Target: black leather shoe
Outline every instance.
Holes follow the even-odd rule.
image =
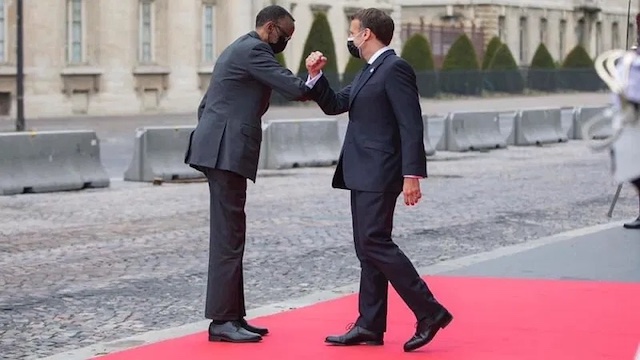
[[[639,217],[634,221],[629,223],[625,223],[623,226],[627,229],[640,229],[640,217]]]
[[[444,308],[440,313],[436,315],[435,319],[424,319],[418,323],[415,335],[408,341],[404,345],[404,351],[407,352],[417,349],[428,344],[435,336],[440,329],[444,329],[453,319],[453,316]]]
[[[355,345],[383,345],[383,334],[374,332],[368,330],[358,326],[353,326],[347,333],[343,335],[335,336],[328,336],[325,340],[325,342],[334,345],[340,345],[344,346]]]
[[[250,332],[264,336],[268,334],[269,332],[267,328],[262,328],[250,325],[244,318],[240,320],[240,322],[241,326],[246,330]]]
[[[229,321],[222,324],[216,324],[212,322],[209,327],[209,341],[216,342],[248,343],[252,343],[262,341],[262,336],[244,329],[239,321]]]

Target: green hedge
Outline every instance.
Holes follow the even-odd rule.
[[[482,84],[483,76],[479,69],[479,65],[476,52],[470,39],[466,34],[461,34],[452,45],[445,57],[440,74],[440,88],[442,92],[461,95],[479,95],[482,91]]]
[[[545,45],[541,43],[536,50],[527,74],[527,85],[529,89],[540,91],[551,92],[556,90],[558,86],[557,72],[552,70],[556,70],[556,63]]]
[[[558,88],[562,89],[580,91],[594,91],[599,90],[602,88],[596,85],[599,78],[594,68],[594,62],[584,47],[578,45],[572,49],[565,59],[562,65],[563,72],[559,73],[558,82]]]
[[[303,55],[301,58],[298,73],[301,78],[306,79],[308,75],[306,68],[306,58],[312,51],[320,51],[327,57],[328,61],[323,70],[324,75],[328,80],[332,87],[336,88],[340,86],[339,75],[336,59],[337,59],[333,37],[329,22],[325,13],[317,13],[312,24],[304,46]]]
[[[488,69],[492,59],[495,54],[502,44],[502,43],[498,37],[496,36],[491,39],[488,44],[484,55],[482,64],[481,69]]]
[[[498,48],[489,64],[485,77],[485,89],[489,89],[496,92],[517,93],[522,93],[525,87],[524,80],[514,57],[512,53],[505,43]]]
[[[407,40],[402,50],[401,57],[407,61],[414,69],[416,73],[418,90],[421,96],[426,97],[433,97],[438,93],[437,80],[434,70],[435,66],[430,44],[427,38],[420,34],[416,34]]]

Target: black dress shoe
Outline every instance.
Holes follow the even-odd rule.
[[[240,320],[240,322],[241,326],[246,330],[250,332],[264,336],[268,334],[269,332],[267,328],[262,328],[250,325],[244,318]]]
[[[637,219],[632,222],[624,224],[624,228],[629,229],[640,229],[640,217],[637,218]]]
[[[440,313],[436,315],[435,319],[424,319],[418,323],[415,335],[408,341],[404,345],[404,351],[407,352],[417,349],[428,344],[435,336],[440,329],[444,329],[453,319],[452,315],[447,310],[443,309]]]
[[[358,326],[353,326],[347,333],[343,335],[335,336],[328,336],[325,340],[325,342],[330,344],[347,346],[352,345],[383,345],[383,334],[374,332],[368,330]]]
[[[262,341],[262,336],[244,329],[239,321],[229,321],[222,324],[216,324],[212,322],[209,327],[209,341],[215,342],[219,341],[221,342],[244,343],[250,343]]]

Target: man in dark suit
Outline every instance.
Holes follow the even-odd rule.
[[[327,337],[326,342],[339,345],[351,345],[362,344],[381,345],[386,327],[388,281],[418,318],[416,334],[404,345],[404,351],[411,351],[429,343],[439,330],[450,323],[452,316],[435,298],[410,261],[391,239],[394,210],[398,196],[403,192],[405,205],[415,206],[421,198],[420,179],[426,177],[426,158],[423,140],[423,126],[415,73],[410,65],[388,48],[394,32],[394,21],[380,9],[363,9],[354,15],[350,28],[351,37],[347,45],[351,54],[365,59],[368,63],[351,84],[336,93],[330,87],[326,78],[322,75],[314,87],[315,100],[326,114],[335,115],[349,111],[349,122],[340,158],[333,180],[333,187],[351,190],[351,205],[355,250],[361,265],[359,301],[359,316],[354,326],[344,335]]]
[[[256,17],[256,30],[241,37],[226,48],[220,55],[214,67],[209,87],[198,108],[198,124],[191,136],[185,159],[186,163],[205,174],[208,180],[210,193],[210,247],[205,317],[212,320],[209,329],[209,341],[258,342],[269,330],[249,325],[246,320],[243,284],[243,261],[246,227],[245,204],[246,200],[247,178],[255,182],[262,138],[261,117],[268,110],[272,88],[290,100],[306,100],[315,80],[305,83],[277,62],[274,55],[284,50],[295,29],[293,17],[283,8],[275,5],[264,8]]]

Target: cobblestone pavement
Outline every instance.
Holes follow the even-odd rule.
[[[0,197],[0,359],[36,358],[140,333],[202,320],[208,249],[208,191],[205,183],[153,185],[117,182],[109,189],[76,192]],[[418,267],[572,229],[607,222],[605,215],[615,187],[608,178],[606,156],[590,152],[582,141],[559,145],[527,148],[519,147],[487,153],[463,154],[440,153],[429,165],[430,178],[423,183],[424,203],[412,209],[399,204],[395,224],[395,239]],[[245,261],[246,299],[251,308],[355,282],[360,272],[352,246],[348,192],[330,189],[331,167],[262,173],[255,185],[250,183],[247,209],[248,233]],[[637,196],[626,186],[614,215],[617,220],[637,216]]]

